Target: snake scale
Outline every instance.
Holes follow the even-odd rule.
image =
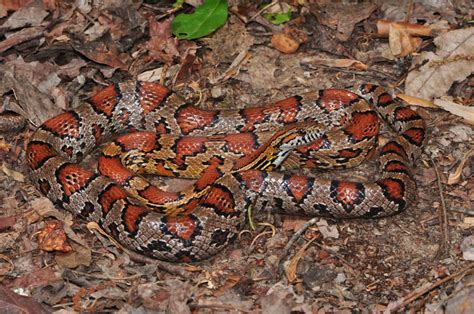
[[[57,206],[98,224],[121,244],[142,254],[168,261],[185,262],[202,260],[216,254],[232,241],[245,221],[244,211],[251,206],[258,209],[268,206],[281,212],[298,215],[345,217],[381,217],[399,213],[415,202],[416,186],[412,173],[413,165],[420,154],[426,134],[424,121],[415,111],[396,101],[380,87],[368,84],[359,87],[358,94],[343,89],[326,89],[295,96],[267,105],[237,110],[204,110],[190,104],[157,83],[129,81],[107,87],[73,110],[62,113],[46,121],[36,130],[27,146],[27,158],[33,184]],[[380,115],[398,135],[380,149],[379,179],[363,182],[294,175],[279,171],[302,167],[325,169],[353,167],[372,155],[376,147],[380,124]],[[151,185],[139,175],[132,172],[122,164],[160,175],[199,178],[195,184],[183,192],[168,192]],[[307,141],[281,153],[272,141],[291,141],[295,124],[298,134],[304,134],[306,127],[319,130],[303,136]],[[78,163],[100,144],[111,140],[99,157],[98,172],[86,169]],[[127,130],[138,131],[112,139]]]

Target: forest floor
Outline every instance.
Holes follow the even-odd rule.
[[[194,40],[178,40],[171,33],[171,18],[181,12],[192,12],[193,7],[187,3],[179,10],[171,10],[172,1],[145,2],[111,1],[92,6],[78,6],[59,1],[16,1],[0,10],[0,89],[4,111],[11,110],[20,114],[8,131],[0,130],[0,302],[3,309],[31,312],[112,311],[140,313],[167,311],[171,313],[212,312],[318,313],[361,310],[374,312],[409,311],[466,313],[474,307],[474,209],[473,157],[474,153],[473,75],[474,28],[469,28],[473,12],[468,1],[407,1],[401,8],[398,1],[352,4],[334,4],[330,1],[284,1],[271,7],[289,6],[293,11],[291,21],[280,25],[270,23],[255,1],[230,1],[228,18],[224,26],[208,36]],[[65,109],[73,108],[105,86],[127,79],[160,81],[173,91],[204,108],[244,108],[323,88],[349,88],[368,82],[384,86],[399,94],[420,97],[430,103],[409,99],[410,104],[426,121],[429,133],[423,154],[416,164],[415,177],[418,184],[417,204],[400,214],[389,218],[344,220],[317,218],[308,226],[309,217],[294,217],[253,210],[254,231],[248,223],[236,242],[213,258],[199,263],[185,264],[146,261],[113,245],[107,238],[86,228],[87,222],[55,208],[29,181],[25,150],[27,142],[38,125]],[[366,179],[377,175],[376,158],[355,169],[320,173],[306,170],[301,173],[331,177],[338,176]],[[411,23],[390,25],[389,35],[379,32],[376,26],[383,19]],[[161,179],[174,189],[190,183],[182,179]],[[448,102],[449,112],[432,104],[433,99]],[[431,33],[418,35],[415,24],[427,26]],[[304,231],[290,247],[284,248],[297,231]],[[24,129],[16,130],[23,116],[29,123]],[[393,133],[384,126],[383,137],[390,138]]]

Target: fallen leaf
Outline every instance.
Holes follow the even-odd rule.
[[[418,37],[412,37],[405,28],[401,26],[397,23],[392,23],[394,24],[390,24],[389,31],[389,44],[390,50],[393,56],[397,58],[401,58],[413,53],[418,50],[422,43],[422,39]]]
[[[167,64],[171,64],[175,58],[179,57],[180,54],[177,47],[178,45],[178,40],[172,36],[171,25],[172,19],[164,20],[166,21],[160,22],[156,21],[154,17],[149,17],[150,40],[146,42],[146,47],[148,50],[151,57],[155,60],[161,61]]]
[[[320,219],[316,224],[319,230],[323,236],[323,238],[335,238],[335,239],[339,238],[339,233],[337,227],[338,226],[332,225],[334,226],[329,226],[328,222],[324,219]]]
[[[33,298],[17,294],[9,289],[0,286],[0,308],[2,313],[15,313],[38,314],[49,313],[43,309],[40,303],[36,302]]]
[[[35,125],[39,125],[51,116],[58,114],[59,110],[55,104],[51,100],[48,95],[51,95],[53,89],[59,78],[55,74],[47,75],[53,71],[49,66],[37,62],[34,64],[21,63],[23,60],[15,60],[2,68],[4,76],[0,82],[0,94],[4,94],[12,89],[18,102],[11,103],[10,109],[16,112],[26,118]],[[37,74],[41,71],[43,71],[44,76]],[[44,91],[39,91],[41,87]]]
[[[15,11],[23,7],[28,5],[34,1],[35,0],[5,0],[1,1],[1,7],[2,7],[6,10]]]
[[[434,103],[428,100],[412,96],[400,93],[399,93],[395,95],[397,96],[396,97],[401,99],[410,105],[418,106],[422,107],[431,108],[437,108],[437,106],[433,104]]]
[[[347,41],[351,36],[356,24],[366,19],[377,9],[377,5],[368,2],[353,4],[328,1],[325,5],[313,4],[310,5],[310,10],[316,17],[321,24],[333,29],[337,30],[336,38],[341,41]]]
[[[402,29],[410,35],[417,36],[432,36],[432,27],[417,24],[402,22],[396,22],[388,20],[377,20],[377,34],[384,36],[389,36],[391,26],[395,26],[399,29]]]
[[[12,170],[7,167],[5,163],[2,163],[2,171],[8,176],[12,178],[16,181],[20,182],[24,182],[24,176],[22,173]]]
[[[71,242],[72,251],[67,253],[59,253],[55,255],[55,259],[57,263],[60,267],[67,268],[75,268],[81,265],[90,266],[92,258],[91,254],[91,250],[81,245],[76,244]]]
[[[240,275],[236,274],[227,274],[225,280],[224,284],[220,286],[217,290],[215,290],[213,294],[216,296],[222,295],[225,292],[229,289],[233,287],[238,283],[239,283],[242,277]]]
[[[295,231],[297,230],[308,221],[308,219],[304,217],[292,216],[285,216],[285,217],[283,221],[282,229],[285,231]]]
[[[422,53],[418,59],[418,64],[425,63],[419,69],[411,71],[406,78],[406,82],[405,93],[411,95],[430,100],[445,95],[451,86],[456,81],[462,81],[474,71],[474,27],[450,31],[435,38],[434,42],[437,47],[436,53],[427,51]]]
[[[21,131],[25,126],[27,121],[24,117],[14,112],[14,111],[7,110],[0,113],[0,133],[4,133],[17,132]],[[1,151],[4,147],[3,148],[4,143],[0,143],[0,149]]]
[[[274,47],[281,52],[289,54],[296,52],[300,45],[308,41],[308,36],[305,31],[292,27],[285,27],[283,31],[279,33],[274,34],[271,39],[271,42]]]
[[[470,261],[474,261],[474,235],[472,235],[465,238],[464,239],[461,244],[461,249],[463,253],[463,259],[466,260]]]
[[[453,114],[461,117],[465,120],[470,124],[474,125],[474,107],[470,107],[461,105],[454,102],[446,98],[439,98],[441,99],[437,99],[433,100],[434,105],[447,111]]]
[[[0,217],[0,231],[3,231],[11,227],[15,224],[17,220],[17,216],[15,215],[16,216]]]
[[[54,251],[67,252],[72,251],[72,247],[67,243],[67,238],[62,226],[60,222],[56,220],[49,220],[41,231],[39,231],[37,235],[38,239],[38,247],[42,250],[50,252]]]
[[[448,186],[449,185],[455,184],[459,182],[461,177],[462,171],[464,168],[465,163],[469,160],[471,156],[474,156],[474,149],[469,150],[471,151],[466,152],[462,158],[460,163],[459,164],[456,168],[455,172],[450,173],[447,182]]]
[[[196,8],[194,12],[190,14],[181,13],[174,18],[172,24],[173,34],[180,39],[194,39],[206,36],[213,32],[226,23],[228,15],[228,5],[227,1],[221,0],[205,0],[203,4]]]
[[[28,5],[23,7],[19,10],[13,13],[2,25],[2,29],[8,30],[11,29],[17,29],[22,28],[26,26],[39,26],[44,19],[49,13],[43,9],[42,1],[37,0],[32,3]]]
[[[7,284],[7,287],[11,289],[13,288],[15,289],[19,288],[28,289],[32,289],[58,280],[55,273],[51,267],[45,267],[40,269],[32,269],[31,272],[22,275],[18,277],[13,281]]]
[[[306,251],[309,246],[314,240],[318,239],[318,237],[314,237],[303,246],[298,251],[291,259],[291,260],[285,263],[285,267],[284,268],[285,274],[289,282],[291,283],[295,282],[297,278],[296,274],[297,270],[297,266],[299,261],[304,255]]]
[[[357,60],[351,59],[330,59],[314,57],[310,57],[306,57],[302,59],[301,63],[304,64],[318,65],[322,65],[330,67],[343,68],[353,68],[360,71],[365,71],[369,68],[368,67],[367,65]]]
[[[126,71],[129,69],[126,63],[126,58],[119,54],[119,48],[116,43],[111,40],[110,36],[105,35],[95,41],[85,42],[77,38],[71,42],[73,48],[77,51],[85,56],[91,60],[100,64],[104,64],[109,66],[115,69],[117,68]]]
[[[40,26],[25,28],[18,32],[10,36],[4,40],[0,42],[0,53],[5,51],[12,47],[20,44],[37,38],[43,36],[45,28],[46,27]]]

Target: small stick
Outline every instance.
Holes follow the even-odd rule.
[[[456,277],[463,275],[474,268],[474,265],[471,263],[465,267],[454,273],[434,283],[430,284],[426,284],[414,290],[407,295],[403,297],[396,301],[389,303],[387,307],[384,312],[384,314],[387,314],[395,312],[416,300],[417,299],[427,293],[443,284]]]
[[[310,219],[297,230],[290,239],[284,248],[281,255],[280,260],[279,266],[280,274],[284,273],[283,272],[283,262],[289,254],[289,252],[293,245],[299,238],[307,229],[315,224],[316,224],[319,219],[319,217],[315,217],[311,219]]]
[[[431,163],[433,164],[436,175],[438,188],[439,193],[441,202],[441,206],[439,210],[439,215],[441,223],[442,239],[443,243],[438,252],[443,255],[447,253],[447,249],[449,244],[449,239],[448,222],[446,206],[443,189],[441,182],[441,179],[438,167],[434,160],[430,156]]]

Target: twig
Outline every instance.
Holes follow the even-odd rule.
[[[395,312],[411,303],[420,297],[436,288],[454,278],[463,275],[474,268],[474,265],[471,263],[453,274],[446,277],[432,284],[426,284],[414,290],[407,295],[401,298],[396,301],[389,303],[387,307],[384,312],[384,314],[387,314]]]
[[[129,255],[131,260],[137,262],[156,265],[158,268],[171,274],[179,276],[183,278],[184,279],[188,279],[189,277],[189,273],[181,266],[175,265],[165,262],[161,261],[142,255],[139,254],[133,251],[126,249],[123,250]]]
[[[259,16],[265,11],[279,3],[279,1],[273,1],[273,2],[265,6],[255,14],[251,17],[249,18],[247,22],[249,22],[253,20],[258,16]]]
[[[335,257],[347,266],[348,266],[353,274],[357,276],[357,275],[354,271],[353,273],[354,266],[348,261],[341,256],[343,255],[341,255],[332,249],[319,243],[315,242],[314,244],[320,248],[331,253],[331,255],[335,256]]]
[[[449,244],[448,221],[447,215],[446,204],[444,197],[444,194],[438,167],[434,160],[430,156],[431,163],[433,164],[436,175],[439,194],[440,196],[441,204],[439,212],[440,222],[441,220],[442,241],[442,245],[439,250],[438,253],[443,255],[447,253],[447,249]]]
[[[44,34],[45,27],[41,26],[26,28],[16,33],[4,40],[0,42],[0,53],[5,51],[12,47],[20,44],[27,41],[30,41],[36,38],[43,36]]]
[[[393,76],[379,71],[378,70],[370,69],[366,71],[358,71],[340,68],[329,67],[329,66],[324,65],[310,64],[312,65],[306,64],[307,66],[312,67],[317,67],[330,70],[333,71],[352,74],[362,76],[368,76],[370,77],[375,76],[380,78],[389,79],[393,80]]]
[[[319,219],[319,217],[314,217],[301,226],[293,235],[288,242],[282,251],[280,258],[279,267],[279,273],[282,274],[284,270],[283,268],[284,264],[284,261],[288,255],[290,250],[291,249],[293,245],[308,228],[314,225]]]
[[[237,311],[247,313],[251,312],[249,310],[234,306],[234,305],[222,303],[215,301],[214,302],[205,304],[191,303],[189,305],[190,309],[194,310],[205,309],[228,310],[231,311]]]
[[[470,210],[461,208],[451,208],[450,211],[452,211],[462,213],[470,216],[474,216],[474,210]]]

